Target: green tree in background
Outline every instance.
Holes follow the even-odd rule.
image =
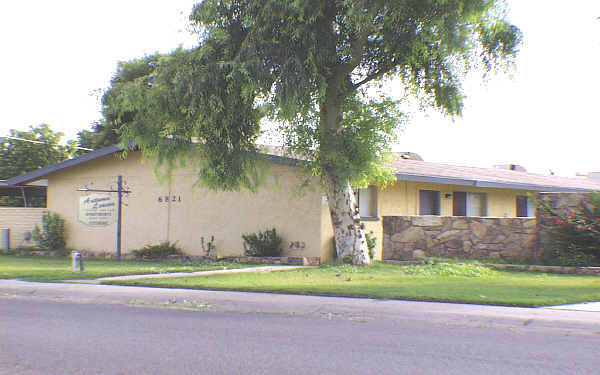
[[[118,68],[117,72],[111,81],[111,85],[112,89],[105,92],[102,98],[102,112],[103,116],[102,120],[97,121],[92,124],[92,130],[83,130],[78,133],[78,138],[79,144],[83,147],[95,150],[109,146],[120,144],[120,130],[122,126],[127,125],[131,122],[135,115],[135,109],[128,110],[123,107],[122,96],[124,90],[136,84],[136,80],[149,76],[154,70],[157,60],[162,57],[159,55],[153,55],[145,58],[128,62],[120,62]],[[78,151],[79,154],[86,151]]]
[[[190,19],[200,37],[199,47],[189,50],[178,49],[167,56],[154,56],[122,65],[110,89],[105,95],[105,110],[122,124],[119,130],[122,143],[132,142],[147,156],[157,156],[158,164],[172,168],[184,161],[193,162],[198,171],[198,183],[216,190],[257,189],[260,182],[261,160],[256,141],[261,132],[260,123],[266,117],[277,120],[288,151],[307,160],[305,166],[314,174],[320,176],[328,201],[339,260],[350,258],[355,265],[370,263],[365,236],[351,186],[389,180],[391,174],[384,169],[384,158],[399,124],[398,107],[375,83],[393,76],[397,86],[418,98],[421,103],[450,115],[460,115],[463,101],[462,81],[466,72],[480,65],[488,70],[512,65],[521,37],[520,30],[507,22],[502,1],[486,0],[206,0],[193,8]],[[126,76],[125,70],[135,68],[136,74]],[[193,140],[203,146],[195,147]]]
[[[0,138],[0,180],[5,180],[44,167],[55,164],[68,159],[73,155],[75,142],[70,141],[65,145],[61,145],[60,141],[64,134],[60,132],[55,132],[46,124],[42,124],[38,126],[30,126],[29,131],[21,131],[13,129],[9,130],[9,136],[20,139]],[[2,200],[1,205],[18,206],[23,206],[22,198],[7,197]],[[42,205],[46,202],[40,202],[39,199],[34,199],[33,205],[38,206]],[[34,142],[25,141],[21,139],[29,140]]]
[[[9,130],[9,136],[11,137],[34,141],[30,142],[6,138],[0,138],[0,179],[4,180],[47,166],[55,164],[70,158],[73,152],[73,146],[75,145],[72,141],[66,145],[61,145],[60,141],[64,134],[60,132],[55,132],[46,124],[42,124],[38,126],[30,126],[29,131],[21,131],[13,129]]]

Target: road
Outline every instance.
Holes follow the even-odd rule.
[[[40,284],[0,281],[0,374],[120,374],[478,374],[599,374],[600,363],[597,349],[600,342],[600,317],[598,313],[540,309],[526,309],[414,302],[222,292],[190,291],[91,285]]]

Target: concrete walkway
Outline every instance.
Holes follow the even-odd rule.
[[[164,278],[187,277],[201,276],[219,274],[239,273],[256,272],[268,272],[290,270],[304,268],[313,268],[313,266],[301,266],[279,265],[270,265],[268,266],[264,266],[244,268],[230,269],[204,271],[186,272],[161,273],[159,274],[148,274],[130,275],[118,276],[104,277],[96,279],[82,279],[66,280],[66,282],[84,284],[100,284],[104,281],[112,281],[127,280],[145,278]]]
[[[584,303],[573,304],[565,305],[553,306],[543,307],[546,309],[558,310],[571,311],[578,311],[591,312],[600,313],[600,302],[588,302]]]

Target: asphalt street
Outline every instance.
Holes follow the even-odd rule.
[[[246,293],[175,290],[93,285],[44,284],[0,280],[0,374],[313,374],[598,374],[600,365],[597,349],[600,342],[600,316],[598,312],[551,309],[530,309],[452,304]]]

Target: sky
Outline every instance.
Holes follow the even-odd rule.
[[[471,74],[465,81],[466,98],[462,118],[451,119],[433,111],[410,111],[410,120],[399,135],[395,150],[416,152],[427,161],[458,165],[488,167],[497,164],[520,164],[530,172],[568,176],[600,170],[600,115],[600,0],[508,0],[509,19],[522,30],[525,39],[517,60],[517,72],[492,76],[484,83],[480,74]],[[167,53],[180,45],[193,47],[197,39],[186,31],[188,14],[196,0],[151,0],[57,1],[27,0],[0,2],[1,73],[0,100],[0,136],[8,135],[9,129],[27,130],[30,125],[49,124],[53,130],[65,133],[65,139],[76,139],[78,131],[91,128],[91,124],[100,118],[100,94],[107,88],[119,61],[127,61],[157,52]]]

